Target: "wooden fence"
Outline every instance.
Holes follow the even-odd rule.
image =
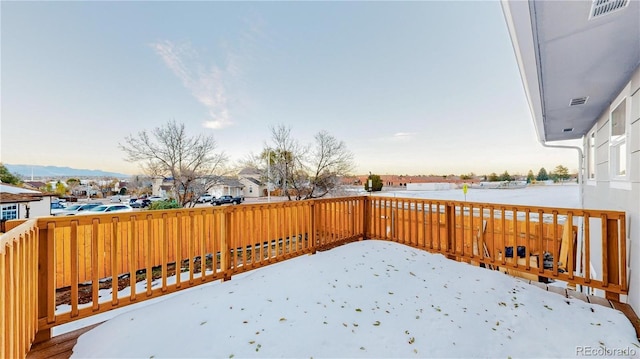
[[[533,275],[537,278],[553,278],[604,290],[612,297],[627,292],[626,273],[625,215],[621,212],[599,211],[376,197],[346,197],[341,198],[279,203],[153,211],[140,211],[110,215],[58,217],[48,217],[23,223],[2,236],[0,263],[0,326],[4,333],[0,356],[13,357],[24,355],[33,341],[49,338],[51,327],[211,281],[230,279],[232,275],[301,255],[310,254],[355,240],[366,239],[388,240],[445,255],[450,258],[492,268]],[[584,261],[602,261],[605,271],[595,279],[587,265],[583,270],[576,263],[578,226],[583,230]],[[603,254],[599,257],[589,256],[590,241],[602,241]],[[589,228],[594,219],[598,220],[603,236],[591,239]],[[551,267],[545,269],[542,258],[545,254],[554,258]]]

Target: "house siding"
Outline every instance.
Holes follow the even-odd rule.
[[[611,167],[610,156],[610,132],[609,113],[613,110],[614,102],[601,116],[592,129],[596,134],[596,143],[595,160],[596,166],[595,181],[591,181],[584,189],[584,208],[621,210],[626,212],[627,256],[629,279],[630,283],[629,288],[628,302],[637,311],[640,307],[640,252],[640,69],[637,69],[625,87],[615,99],[627,98],[627,106],[630,106],[627,135],[628,177],[625,181],[612,180],[610,175]],[[600,256],[602,243],[591,243],[591,252]],[[600,235],[601,228],[596,225],[590,227],[591,236]],[[594,264],[594,269],[599,277],[603,273],[600,264]],[[583,139],[584,150],[588,154],[588,136]]]
[[[245,198],[255,198],[262,197],[263,193],[266,188],[265,186],[260,186],[250,180],[246,178],[240,178],[238,181],[244,185],[243,194]]]
[[[631,155],[631,165],[630,172],[632,181],[636,182],[640,182],[640,110],[640,88],[637,83],[635,92],[631,97],[631,134],[629,144]]]
[[[17,219],[27,219],[27,204],[29,207],[29,218],[34,218],[39,217],[50,216],[51,195],[46,195],[39,191],[33,190],[2,183],[0,183],[0,193],[6,193],[5,197],[0,196],[5,199],[2,204],[3,206],[16,205],[17,213]],[[10,199],[6,201],[7,198],[12,198],[8,195],[18,195],[22,199],[14,201]],[[33,198],[33,201],[28,199]]]

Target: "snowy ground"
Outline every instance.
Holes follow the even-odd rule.
[[[536,185],[518,189],[483,189],[469,188],[466,197],[466,201],[473,202],[510,204],[536,206],[570,208],[580,208],[579,187],[577,184],[564,184],[562,185]],[[391,189],[375,194],[379,196],[385,196],[409,198],[418,198],[443,199],[461,201],[465,201],[465,196],[462,189],[433,191],[418,191],[396,190]]]
[[[379,241],[362,241],[328,251],[301,257],[233,277],[231,281],[213,283],[149,306],[120,315],[81,336],[74,350],[74,357],[145,357],[288,358],[385,357],[451,357],[458,358],[481,357],[574,357],[584,353],[599,350],[611,357],[616,352],[628,357],[640,355],[640,344],[628,319],[618,311],[545,291],[500,273],[453,261],[399,244]]]
[[[93,323],[113,318],[82,336],[74,349],[74,357],[236,357],[506,357],[577,357],[591,353],[606,357],[639,357],[640,349],[633,327],[620,312],[548,292],[497,272],[471,266],[397,244],[374,241],[363,241],[310,256],[305,256],[236,276],[229,282],[215,282],[63,326],[54,329],[55,335]],[[467,201],[565,207],[579,207],[578,186],[565,185],[507,190],[468,189]],[[462,190],[413,192],[401,190],[383,192],[387,196],[464,200]]]

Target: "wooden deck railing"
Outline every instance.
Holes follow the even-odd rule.
[[[547,278],[560,280],[604,291],[608,299],[619,300],[619,294],[627,294],[625,212],[522,206],[497,204],[374,197],[367,201],[365,210],[368,214],[365,237],[392,241],[443,254],[452,259],[479,264],[492,268],[500,268],[509,273],[526,274],[530,278]],[[597,264],[602,269],[600,273],[592,273],[590,265],[580,263]],[[602,243],[598,254],[591,251],[592,243]],[[583,252],[578,247],[578,243],[583,243]],[[598,234],[598,238],[591,238],[592,233]],[[584,262],[580,256],[584,252]]]
[[[30,220],[12,229],[10,233],[4,234],[0,238],[0,333],[0,358],[16,358],[24,356],[28,351],[36,336],[38,328],[38,234],[36,226],[36,220]]]
[[[25,222],[3,235],[0,258],[0,324],[4,335],[1,341],[0,357],[18,357],[24,355],[33,341],[50,337],[50,329],[55,326],[215,280],[227,280],[238,273],[360,239],[389,240],[445,255],[449,258],[484,266],[576,283],[603,290],[612,297],[627,292],[626,270],[625,217],[623,212],[599,211],[376,197],[345,197],[320,200],[220,207],[205,207],[160,211],[141,211],[115,215],[47,217]],[[596,277],[588,265],[582,271],[576,263],[577,246],[574,240],[578,232],[583,233],[585,262],[601,261],[604,270]],[[596,257],[589,252],[590,242],[602,242],[602,256]],[[544,253],[555,258],[550,268],[543,268]],[[602,235],[592,239],[590,227],[597,226]]]

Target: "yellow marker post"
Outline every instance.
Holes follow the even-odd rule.
[[[468,191],[468,186],[465,182],[463,185],[463,189],[462,187],[463,191],[465,200],[466,202],[466,195]]]

